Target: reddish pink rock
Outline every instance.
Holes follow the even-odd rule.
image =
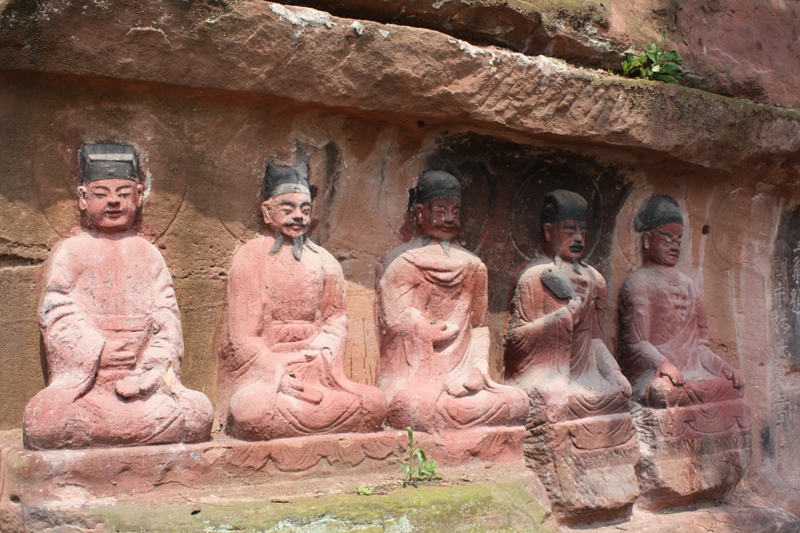
[[[711,351],[708,339],[708,328],[702,293],[692,280],[674,268],[680,257],[683,221],[677,202],[670,196],[653,196],[641,210],[635,220],[636,231],[642,233],[644,264],[625,279],[620,292],[620,335],[619,358],[623,370],[633,385],[634,399],[647,408],[638,411],[635,418],[643,443],[643,460],[640,477],[644,494],[641,505],[652,508],[661,508],[703,499],[719,500],[725,498],[740,480],[749,461],[751,415],[749,408],[744,402],[744,379],[738,371]]]
[[[639,491],[634,468],[638,458],[635,429],[627,406],[631,388],[602,339],[602,326],[607,298],[606,282],[599,272],[582,261],[586,236],[587,203],[579,194],[562,189],[546,193],[542,215],[542,254],[519,277],[513,297],[505,353],[507,382],[523,389],[530,398],[531,408],[526,426],[529,432],[526,453],[548,489],[555,513],[561,521],[575,522],[627,516]]]
[[[227,432],[233,437],[246,440],[260,440],[328,433],[370,432],[379,430],[386,413],[386,400],[378,388],[351,382],[344,374],[343,360],[347,331],[344,277],[340,265],[327,251],[308,240],[312,200],[307,180],[307,168],[303,163],[296,168],[282,167],[270,163],[265,180],[266,201],[262,205],[264,221],[268,227],[263,236],[248,242],[235,253],[228,275],[226,318],[219,353],[219,392],[217,412]]]
[[[97,145],[84,147],[79,206],[86,216],[88,229],[61,242],[51,255],[46,273],[39,318],[48,364],[48,386],[30,400],[23,417],[24,444],[31,449],[76,448],[95,446],[122,446],[204,441],[210,437],[212,405],[202,393],[183,388],[179,376],[184,347],[178,308],[168,268],[157,249],[135,233],[133,226],[142,204],[142,191],[134,149],[118,145]]]
[[[379,382],[389,401],[388,423],[397,428],[411,427],[416,430],[432,432],[486,425],[510,426],[523,424],[527,410],[527,398],[517,389],[495,383],[488,376],[489,336],[487,324],[487,270],[481,260],[453,241],[460,234],[461,186],[455,177],[442,171],[426,171],[421,177],[412,199],[413,217],[422,235],[393,250],[381,261],[378,286],[381,339],[381,368]]]

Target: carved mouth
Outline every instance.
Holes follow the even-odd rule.
[[[571,252],[575,253],[579,253],[583,251],[585,247],[581,244],[571,244],[569,248]]]

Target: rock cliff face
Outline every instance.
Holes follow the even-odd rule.
[[[320,187],[315,238],[341,262],[348,285],[348,376],[363,383],[375,383],[378,345],[373,310],[376,260],[400,242],[408,193],[422,168],[442,167],[465,181],[465,244],[489,266],[490,320],[495,378],[501,374],[501,339],[516,271],[528,261],[536,243],[537,193],[566,179],[594,200],[593,245],[587,259],[608,279],[610,297],[606,318],[606,345],[616,344],[616,296],[623,278],[640,263],[631,219],[653,192],[677,197],[687,221],[680,269],[704,287],[713,350],[745,375],[753,418],[753,462],[745,482],[763,497],[800,513],[800,468],[800,385],[785,326],[795,307],[785,294],[795,263],[775,261],[795,250],[780,220],[792,220],[800,200],[800,112],[758,104],[796,105],[799,99],[796,3],[743,1],[734,6],[717,1],[502,2],[498,0],[425,2],[334,0],[313,5],[329,11],[265,2],[158,2],[15,0],[0,3],[0,419],[1,429],[19,428],[24,405],[43,385],[37,322],[38,276],[54,241],[80,221],[75,206],[78,152],[84,143],[110,141],[136,145],[150,187],[142,228],[162,251],[175,281],[186,341],[183,382],[216,399],[215,333],[221,321],[227,268],[235,248],[259,230],[257,195],[266,160],[271,157],[286,165],[302,159],[309,163],[311,180]],[[693,70],[686,83],[712,91],[620,78],[595,68],[615,68],[625,50],[656,41],[662,28]]]

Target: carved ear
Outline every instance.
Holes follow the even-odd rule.
[[[80,185],[77,190],[78,194],[78,205],[80,210],[85,210],[88,208],[87,197],[88,192],[85,186]]]
[[[421,215],[422,211],[424,206],[421,204],[418,204],[414,205],[414,215],[418,217]]]
[[[549,242],[548,243],[552,242],[552,225],[551,223],[547,223],[543,225],[543,235],[545,242]]]
[[[141,184],[137,184],[136,186],[138,194],[137,207],[137,208],[141,209],[143,205],[144,197],[144,189],[142,185]]]
[[[261,210],[263,219],[266,224],[269,225],[273,223],[269,210],[270,198],[261,203]]]

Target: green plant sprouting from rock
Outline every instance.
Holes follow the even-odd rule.
[[[437,466],[435,460],[427,459],[425,452],[421,449],[415,447],[413,432],[411,427],[406,428],[408,436],[409,449],[408,462],[399,461],[404,473],[403,485],[405,486],[409,483],[418,480],[431,480],[440,477],[435,471]],[[413,466],[416,459],[416,467]]]
[[[623,75],[633,78],[640,78],[668,82],[678,82],[683,75],[680,65],[684,62],[677,50],[665,51],[664,47],[654,43],[646,46],[644,54],[637,55],[630,53],[622,63]]]

